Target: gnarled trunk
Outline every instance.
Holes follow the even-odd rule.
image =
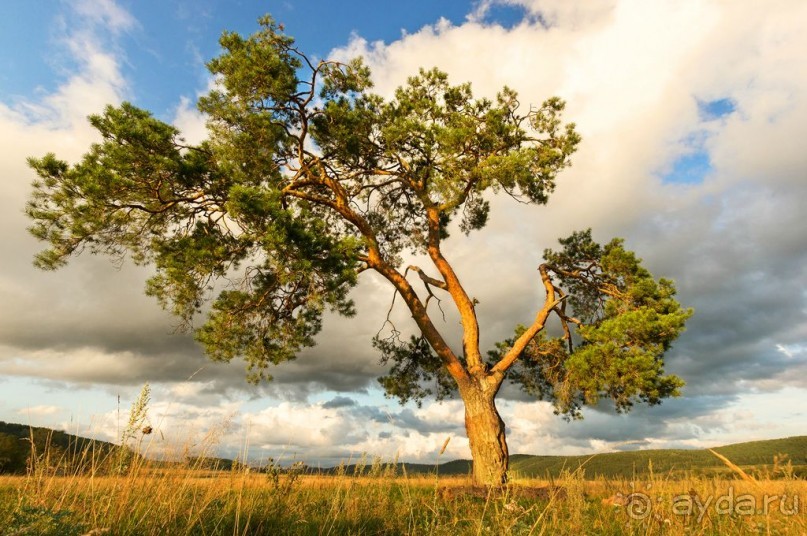
[[[505,437],[505,426],[496,408],[494,399],[497,389],[485,391],[477,387],[473,387],[460,390],[465,407],[465,423],[473,460],[473,479],[475,485],[494,486],[504,485],[507,481],[508,457],[508,450]]]

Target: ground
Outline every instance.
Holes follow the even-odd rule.
[[[115,476],[53,475],[43,470],[24,476],[0,477],[0,535],[197,534],[573,534],[721,534],[807,534],[807,481],[795,478],[761,479],[652,476],[636,481],[621,479],[586,479],[583,473],[566,474],[552,481],[518,479],[508,490],[491,492],[470,489],[470,478],[393,474],[391,467],[375,466],[367,474],[303,475],[292,473],[219,472],[178,466],[157,468],[144,463]]]

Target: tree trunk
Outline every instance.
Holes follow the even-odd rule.
[[[467,435],[469,439],[473,462],[473,479],[475,485],[492,486],[501,486],[507,483],[508,455],[508,450],[505,437],[505,426],[496,408],[494,400],[497,389],[493,389],[485,391],[477,386],[461,390],[461,394],[465,407],[465,422]]]

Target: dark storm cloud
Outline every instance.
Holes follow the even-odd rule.
[[[668,370],[685,378],[689,395],[713,391],[734,393],[736,382],[779,377],[785,369],[801,363],[805,357],[789,358],[777,349],[777,344],[792,344],[803,340],[805,268],[807,247],[792,206],[803,193],[797,189],[770,201],[784,208],[775,219],[754,214],[760,206],[737,207],[747,196],[728,197],[720,210],[688,208],[651,227],[653,240],[642,229],[625,233],[655,271],[678,281],[680,300],[697,311],[686,332],[667,359]],[[5,352],[0,363],[6,373],[45,375],[78,382],[140,384],[144,381],[184,381],[202,366],[216,371],[219,388],[243,388],[243,364],[237,360],[228,366],[210,364],[190,335],[171,331],[177,321],[141,292],[148,271],[125,266],[121,271],[98,259],[78,259],[65,270],[53,273],[39,273],[21,270],[19,257],[13,267],[37,284],[34,291],[6,293],[0,317],[0,342],[27,357],[30,368],[8,365],[15,352]],[[372,282],[355,289],[360,313],[359,319],[327,318],[316,347],[302,352],[297,360],[269,369],[275,379],[267,391],[300,397],[324,389],[346,393],[373,387],[384,370],[369,342],[381,324],[391,294]],[[508,240],[475,250],[473,257],[460,249],[458,271],[467,276],[471,292],[482,297],[478,310],[485,344],[508,336],[516,324],[529,321],[542,297],[529,262],[503,264],[498,259]],[[69,356],[62,367],[41,366],[45,357],[31,354],[45,349],[68,357],[72,351],[88,348],[111,354],[117,366],[69,367]],[[745,210],[754,226],[741,220],[722,226],[716,224],[733,210]],[[442,306],[450,312],[446,323],[437,322],[458,340],[458,329],[447,299]],[[502,393],[503,397],[528,401],[529,396],[509,388]],[[490,285],[491,268],[511,275]],[[409,322],[399,310],[400,323]]]
[[[565,422],[561,420],[551,425],[553,437],[583,441],[598,440],[610,443],[623,443],[630,444],[650,438],[662,437],[673,440],[693,439],[706,432],[697,423],[697,419],[709,415],[733,401],[734,397],[698,396],[665,401],[662,405],[653,407],[637,406],[627,414],[617,414],[608,408],[603,411],[584,411],[584,420],[575,422]],[[688,421],[691,425],[681,425],[681,419]]]
[[[397,427],[405,429],[409,429],[423,434],[436,433],[451,433],[464,434],[464,429],[463,423],[459,422],[455,423],[449,423],[442,421],[427,421],[420,417],[416,412],[409,408],[406,408],[393,416],[391,423]]]
[[[356,404],[355,400],[350,398],[341,396],[337,396],[322,405],[322,407],[327,409],[336,408],[341,408],[355,406]]]
[[[716,206],[675,214],[651,229],[655,235],[651,240],[640,230],[638,242],[649,249],[648,259],[656,272],[661,271],[677,280],[680,301],[695,308],[695,314],[667,361],[669,370],[686,378],[689,394],[719,391],[724,393],[739,392],[737,382],[754,382],[780,377],[784,384],[802,381],[797,374],[786,377],[785,371],[804,366],[807,356],[790,357],[776,348],[780,345],[798,344],[807,338],[807,301],[804,296],[807,277],[807,233],[803,232],[799,206],[807,197],[807,185],[786,186],[743,187],[724,196]]]
[[[144,282],[150,271],[125,264],[119,269],[103,259],[82,257],[73,260],[68,267],[56,272],[39,273],[30,267],[33,249],[29,240],[21,255],[3,260],[4,277],[17,271],[17,281],[27,280],[31,285],[0,286],[0,348],[0,371],[12,375],[25,375],[86,383],[137,385],[147,381],[185,381],[201,368],[206,372],[196,379],[205,379],[214,370],[219,390],[245,388],[245,363],[238,359],[229,364],[211,363],[190,334],[176,331],[177,319],[161,309],[156,301],[144,295]],[[288,390],[289,397],[327,389],[350,392],[366,389],[383,372],[369,341],[374,333],[348,326],[339,318],[327,318],[325,330],[318,339],[318,345],[301,353],[297,360],[269,368],[268,373],[276,377],[267,390],[283,393],[284,388],[272,384],[297,385],[301,388]],[[87,360],[93,355],[91,367]]]

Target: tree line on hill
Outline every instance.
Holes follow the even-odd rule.
[[[0,421],[0,474],[25,474],[31,471],[44,471],[53,474],[80,474],[84,473],[103,474],[117,473],[124,471],[136,461],[140,463],[146,461],[129,446],[81,437],[61,431]],[[194,470],[213,471],[248,471],[273,475],[310,472],[310,468],[299,462],[287,467],[271,459],[259,467],[252,466],[240,460],[201,455],[187,455],[182,461],[148,460],[148,465],[153,468],[164,468],[180,466]]]
[[[56,472],[78,472],[91,468],[102,471],[105,464],[111,463],[113,453],[119,450],[118,446],[108,442],[81,437],[61,431],[0,421],[0,474],[21,474],[31,470],[40,469]]]

